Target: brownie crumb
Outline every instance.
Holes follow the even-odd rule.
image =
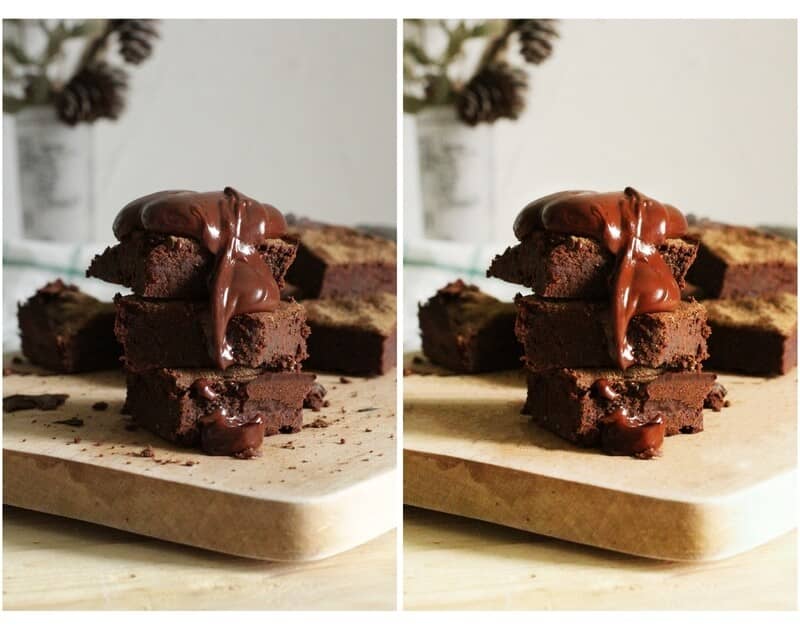
[[[404,368],[403,371],[403,375],[406,376],[410,376],[416,373],[410,368]]]
[[[356,412],[360,413],[374,411],[379,409],[376,407],[364,407],[366,408],[361,408],[356,410]]]
[[[80,418],[75,416],[67,419],[53,421],[53,423],[66,425],[74,427],[80,427],[84,425],[84,421]]]
[[[341,445],[345,444],[346,442],[347,441],[343,438],[340,438],[339,443]]]
[[[328,428],[331,424],[327,421],[321,418],[317,418],[312,422],[303,426],[305,428]]]
[[[363,431],[368,432],[372,432],[372,429],[368,428],[364,428],[366,429]]]
[[[92,409],[96,411],[104,411],[108,409],[109,405],[108,403],[104,401],[99,401],[101,402],[97,402],[92,405]]]
[[[303,407],[318,412],[323,407],[329,407],[329,402],[324,398],[328,391],[320,383],[314,382],[304,400]]]
[[[342,384],[349,384],[353,381],[345,377],[341,376],[338,381]]]
[[[723,385],[715,381],[704,401],[703,407],[717,412],[721,411],[723,407],[728,407],[731,403],[725,399],[727,393],[727,389]]]
[[[256,458],[261,456],[262,454],[260,449],[252,448],[248,448],[240,452],[233,454],[232,457],[236,459],[245,460]]]
[[[190,467],[195,465],[199,463],[198,462],[193,460],[187,460],[182,463],[183,467],[184,466]]]
[[[66,394],[46,394],[34,395],[16,394],[3,398],[3,412],[12,412],[29,409],[48,410],[53,410],[64,404],[70,395]]]
[[[143,449],[139,452],[132,452],[128,453],[132,456],[135,456],[147,458],[155,458],[155,453],[152,448],[152,446],[148,445]]]
[[[81,442],[81,438],[77,436],[73,438],[73,442],[74,444],[78,444]]]

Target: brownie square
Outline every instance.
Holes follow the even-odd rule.
[[[422,340],[422,350],[430,361],[451,370],[467,373],[475,373],[522,367],[522,348],[515,335],[516,306],[512,303],[506,303],[480,291],[476,285],[467,285],[460,279],[442,288],[424,304],[419,306],[418,314]]]
[[[149,300],[130,295],[122,296],[115,297],[117,308],[115,332],[124,349],[124,362],[128,371],[137,372],[159,368],[214,368],[216,364],[210,352],[213,342],[210,312],[208,303],[177,300]],[[226,334],[233,353],[234,364],[270,370],[297,370],[306,356],[306,341],[309,331],[302,306],[293,302],[281,302],[275,311],[235,315],[230,321]]]
[[[81,292],[75,285],[67,285],[58,279],[41,288],[24,303],[18,306],[18,319],[23,354],[33,363],[53,371],[64,373],[73,373],[120,367],[122,350],[114,335],[114,325],[115,313],[113,304],[101,302],[93,297]]]
[[[614,367],[617,361],[610,353],[611,316],[608,303],[577,300],[557,301],[518,295],[515,300],[519,310],[515,328],[517,336],[524,349],[526,368],[536,371],[557,368],[595,368]],[[707,356],[706,339],[709,333],[705,310],[700,303],[692,300],[682,302],[675,311],[643,314],[636,316],[630,321],[627,333],[628,341],[633,348],[634,364],[653,368],[696,369]]]
[[[294,264],[287,273],[287,281],[299,288],[303,298],[329,298],[347,296],[368,296],[383,293],[396,294],[396,246],[394,242],[377,236],[363,233],[347,227],[324,225],[303,221],[291,226],[288,235],[298,242],[297,256]]]
[[[232,367],[224,371],[176,369],[156,369],[139,373],[127,373],[127,393],[125,409],[139,425],[172,442],[188,446],[199,446],[201,441],[201,418],[222,407],[231,415],[242,415],[246,418],[260,414],[266,422],[265,435],[296,432],[302,428],[302,411],[303,401],[316,376],[308,373],[275,373],[240,367]],[[196,384],[197,380],[205,380],[215,398],[208,399]]]
[[[533,233],[519,244],[509,248],[502,254],[495,257],[487,272],[487,277],[494,277],[530,288],[538,296],[552,298],[607,299],[609,295],[608,281],[614,270],[616,258],[599,241],[586,237],[539,231]],[[687,271],[694,261],[697,251],[696,243],[681,239],[669,239],[658,249],[672,272],[679,286],[683,287]]]
[[[528,373],[528,394],[523,413],[530,415],[535,423],[576,444],[592,447],[601,445],[602,419],[613,410],[624,406],[631,415],[638,415],[646,420],[660,414],[664,420],[666,435],[701,432],[703,428],[703,404],[716,378],[715,374],[704,372],[673,372],[640,367],[633,367],[625,371],[610,369],[557,369]],[[605,379],[619,396],[618,400],[610,401],[602,396],[594,385],[600,379]]]
[[[707,366],[716,370],[758,375],[769,375],[784,374],[797,365],[797,296],[788,292],[758,297],[742,297],[729,299],[707,300],[703,302],[711,329],[708,345],[709,356]]]
[[[703,289],[707,298],[727,298],[783,292],[796,293],[797,283],[797,246],[794,241],[746,227],[728,225],[706,221],[701,221],[690,226],[690,233],[700,244],[696,262],[687,275],[688,280]]]
[[[395,295],[387,293],[369,297],[354,297],[303,301],[311,333],[308,339],[308,358],[306,366],[312,369],[354,375],[373,375],[384,374],[396,365],[396,343],[397,311]]]
[[[137,295],[150,298],[193,299],[205,299],[209,297],[208,281],[216,258],[195,239],[138,231],[94,257],[86,273],[87,277],[94,277],[130,288]],[[294,260],[297,248],[295,244],[279,239],[268,239],[258,248],[265,262],[269,264],[279,288],[283,286],[286,272]]]

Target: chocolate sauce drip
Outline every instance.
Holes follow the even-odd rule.
[[[213,402],[217,400],[219,395],[214,389],[212,381],[205,378],[199,378],[193,382],[192,387],[191,387],[195,394],[207,401]]]
[[[650,458],[657,455],[663,443],[665,432],[665,423],[661,415],[657,414],[652,418],[647,420],[637,415],[631,415],[625,407],[619,406],[600,419],[601,429],[601,443],[603,448],[607,453],[615,455],[629,455]],[[593,383],[592,388],[597,395],[613,403],[621,400],[621,395],[612,387],[610,382],[604,378],[600,378]]]
[[[220,368],[226,368],[233,363],[232,350],[226,338],[227,325],[233,315],[274,310],[280,302],[279,289],[270,268],[259,254],[258,248],[266,239],[278,237],[287,232],[286,220],[277,209],[243,195],[228,186],[223,192],[162,191],[132,201],[118,214],[113,226],[115,236],[121,240],[137,230],[188,237],[197,240],[217,258],[209,284],[213,337],[211,354]]]
[[[536,230],[542,230],[590,237],[602,242],[617,258],[615,270],[610,281],[612,321],[611,355],[624,370],[634,363],[633,351],[627,340],[627,328],[632,317],[643,313],[671,311],[677,308],[680,302],[680,290],[658,248],[668,238],[676,238],[684,235],[688,229],[685,217],[675,208],[644,196],[629,186],[622,192],[600,193],[589,191],[570,191],[555,193],[532,202],[521,211],[514,224],[515,235],[521,242]]]
[[[219,408],[199,419],[201,434],[201,444],[204,451],[212,455],[235,455],[258,449],[263,443],[266,421],[259,413],[248,417],[241,415],[229,415],[225,408]]]
[[[594,382],[592,387],[599,396],[609,401],[615,401],[619,399],[620,395],[613,388],[608,380],[604,378],[600,378]]]
[[[601,419],[602,426],[601,433],[601,441],[604,451],[613,455],[629,455],[644,458],[650,458],[659,454],[665,435],[665,423],[660,413],[656,414],[652,419],[646,420],[639,416],[631,416],[625,408],[617,408]]]

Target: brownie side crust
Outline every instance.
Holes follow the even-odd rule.
[[[75,285],[66,285],[59,279],[44,286],[24,303],[18,306],[18,321],[21,337],[22,352],[33,363],[57,372],[72,373],[114,368],[121,366],[122,349],[114,336],[114,325],[115,313],[113,304],[101,302],[93,297],[81,292]]]
[[[124,359],[127,370],[135,372],[159,368],[214,368],[215,364],[209,352],[213,338],[208,303],[177,300],[149,300],[129,295],[115,297],[117,309],[115,332],[124,350]],[[307,357],[306,342],[309,332],[303,307],[295,302],[282,302],[275,311],[235,315],[230,321],[226,334],[233,353],[234,364],[277,371],[293,371],[299,369],[302,361]]]
[[[305,366],[312,369],[355,375],[373,375],[384,374],[396,365],[397,309],[395,295],[386,293],[368,297],[353,297],[329,299],[309,300],[303,302],[311,332],[308,341],[308,359]]]
[[[231,367],[225,371],[173,369],[158,369],[137,373],[127,373],[126,412],[130,413],[138,424],[165,439],[185,446],[199,446],[201,438],[201,418],[217,409],[224,408],[227,412],[249,418],[260,414],[266,422],[265,436],[299,431],[302,427],[302,409],[303,401],[316,376],[308,373],[274,373],[239,367]],[[209,400],[195,385],[195,381],[205,380],[216,398]]]
[[[298,242],[297,259],[286,275],[288,281],[300,289],[304,298],[328,298],[348,296],[368,296],[384,293],[396,294],[396,245],[392,241],[345,227],[307,223],[291,226],[289,236]]]
[[[429,360],[441,366],[458,372],[475,373],[521,367],[522,348],[515,336],[516,306],[512,303],[505,303],[483,292],[476,285],[467,285],[461,280],[457,280],[437,291],[436,295],[418,307],[418,316],[422,339],[422,350]]]
[[[742,297],[729,299],[707,300],[703,302],[707,312],[711,331],[708,342],[709,358],[706,365],[716,370],[758,375],[771,375],[784,374],[797,365],[797,296],[789,292],[758,297]]]
[[[518,295],[515,300],[518,310],[515,331],[525,351],[525,365],[529,370],[538,371],[557,368],[596,368],[613,367],[615,362],[610,353],[609,340],[611,332],[610,310],[607,303],[582,301],[556,301]],[[628,340],[633,349],[634,363],[641,366],[691,370],[699,368],[707,355],[706,339],[709,334],[705,310],[700,303],[692,300],[682,302],[676,311],[636,315],[630,322],[627,333]]]
[[[215,257],[195,239],[138,231],[117,244],[107,248],[103,253],[94,257],[86,273],[87,277],[94,277],[130,288],[136,295],[149,298],[208,299],[208,279],[212,272]],[[273,275],[279,287],[283,287],[286,273],[295,258],[297,245],[280,239],[268,239],[258,247],[265,262],[271,267]]]
[[[615,258],[600,242],[591,238],[539,231],[494,258],[487,272],[487,277],[494,277],[530,288],[536,294],[542,297],[557,298],[608,299],[608,279],[613,274]],[[658,249],[671,270],[679,286],[683,287],[685,277],[697,254],[697,244],[681,239],[668,239]]]
[[[797,283],[797,246],[794,241],[747,227],[702,221],[690,227],[690,233],[700,244],[696,262],[687,275],[688,280],[701,288],[709,298],[727,298],[783,292],[796,293]]]
[[[626,371],[611,369],[558,369],[528,373],[528,393],[523,413],[530,415],[535,423],[574,443],[594,448],[601,444],[602,419],[618,407],[624,407],[633,415],[640,415],[646,420],[660,414],[665,421],[665,435],[702,432],[704,401],[716,378],[714,374],[706,372],[673,372],[641,367],[632,367]],[[608,401],[594,385],[600,379],[605,379],[619,396],[619,400]]]

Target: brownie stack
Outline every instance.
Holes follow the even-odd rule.
[[[649,458],[659,454],[664,435],[702,431],[703,403],[716,377],[700,370],[707,353],[706,340],[709,334],[704,306],[693,300],[680,301],[680,290],[696,254],[697,244],[683,239],[687,223],[679,211],[629,189],[604,195],[593,192],[561,192],[533,202],[520,213],[514,225],[519,243],[495,258],[486,274],[531,288],[534,294],[516,297],[517,313],[515,331],[524,351],[524,361],[528,376],[528,397],[524,410],[538,424],[575,443],[586,446],[601,446],[609,453]]]
[[[308,341],[308,368],[351,375],[372,376],[386,373],[396,365],[396,265],[395,244],[387,239],[346,227],[322,224],[304,219],[291,219],[288,236],[297,243],[297,259],[286,277],[292,287],[285,290],[284,297],[297,297],[304,308],[311,331]]]
[[[265,435],[298,430],[302,427],[302,405],[315,377],[301,371],[309,332],[303,307],[294,301],[279,300],[279,292],[296,254],[296,245],[284,238],[286,223],[278,211],[228,188],[222,192],[160,192],[134,201],[121,211],[113,227],[119,242],[94,258],[86,274],[130,288],[134,294],[116,296],[115,334],[122,347],[127,380],[126,410],[140,425],[175,443],[201,447],[208,453],[247,457],[256,455]]]

